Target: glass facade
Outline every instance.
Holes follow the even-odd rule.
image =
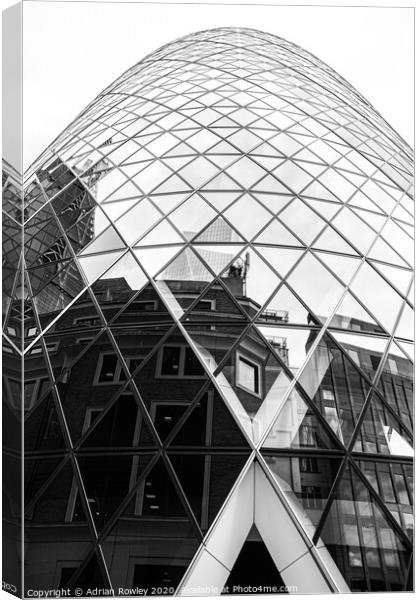
[[[244,586],[263,586],[262,593],[412,590],[413,203],[411,149],[355,89],[313,55],[279,37],[252,30],[227,28],[195,33],[164,46],[135,65],[101,93],[51,145],[26,174],[23,198],[17,175],[4,165],[4,355],[5,473],[15,470],[24,431],[25,584],[27,589],[96,588],[122,595],[125,588],[147,588],[150,594],[209,595],[240,593]],[[10,478],[6,485],[5,534],[19,561],[20,483]]]

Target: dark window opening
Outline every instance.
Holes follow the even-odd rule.
[[[301,457],[300,459],[299,457],[300,468],[300,472],[314,473],[318,473],[319,472],[317,459],[313,457]]]
[[[237,381],[239,385],[253,392],[254,393],[259,394],[259,369],[257,365],[249,361],[242,357],[239,357],[238,362],[238,370]]]
[[[177,347],[165,346],[163,349],[162,358],[161,375],[178,375],[180,371],[180,352],[181,348]]]
[[[373,370],[377,370],[380,362],[381,358],[380,356],[371,355],[370,358]]]
[[[317,447],[316,438],[316,433],[317,427],[313,425],[309,424],[302,424],[299,430],[299,445],[306,447]]]
[[[103,355],[101,368],[98,379],[99,382],[114,382],[115,373],[117,368],[117,359],[116,355]]]
[[[211,300],[199,300],[195,306],[194,306],[193,310],[202,311],[211,311],[213,307],[213,304]]]
[[[89,447],[132,446],[137,417],[137,403],[131,394],[122,395],[93,430],[86,440],[84,446]]]

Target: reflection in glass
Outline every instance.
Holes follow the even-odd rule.
[[[383,512],[361,480],[352,470],[346,469],[335,495],[324,526],[322,530],[319,545],[325,545],[344,576],[351,586],[352,591],[372,591],[383,590],[396,591],[404,589],[408,569],[409,553],[398,534],[387,520]]]
[[[312,537],[325,507],[329,495],[339,467],[341,463],[340,459],[304,454],[295,457],[287,456],[275,456],[264,453],[264,457],[277,482],[308,533]]]

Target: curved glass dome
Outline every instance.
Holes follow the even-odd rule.
[[[264,555],[264,576],[255,584],[298,586],[298,592],[410,590],[412,511],[412,308],[413,214],[411,149],[351,85],[310,53],[276,36],[248,29],[223,28],[192,34],[156,50],[107,87],[52,144],[26,175],[26,283],[27,327],[25,340],[29,381],[44,357],[48,367],[46,389],[52,386],[60,412],[56,436],[67,439],[62,459],[72,451],[67,480],[68,494],[59,517],[61,546],[77,562],[68,584],[75,585],[93,568],[104,586],[165,585],[180,595],[220,593],[224,586],[247,585],[250,562]],[[51,398],[47,390],[30,401],[28,427],[36,427]],[[44,483],[33,504],[33,524],[42,523],[50,488]],[[77,547],[69,532],[76,521],[83,532]],[[14,295],[11,290],[6,325],[12,329]],[[45,450],[58,452],[57,442],[43,440]],[[36,563],[35,537],[27,551]],[[51,484],[64,473],[49,472]],[[64,554],[57,548],[51,562]]]

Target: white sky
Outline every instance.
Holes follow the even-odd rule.
[[[98,93],[129,67],[163,44],[194,31],[221,26],[247,26],[276,34],[301,46],[322,59],[356,87],[409,143],[413,143],[413,115],[414,11],[409,8],[391,8],[298,6],[230,5],[125,3],[121,2],[54,2],[24,1],[23,53],[24,89],[23,123],[24,129],[24,167],[25,169]],[[4,148],[5,157],[13,162],[12,149]]]

